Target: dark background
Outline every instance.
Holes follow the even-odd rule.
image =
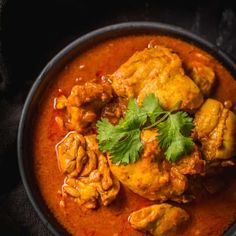
[[[51,235],[41,223],[28,200],[21,181],[17,164],[16,141],[18,123],[25,98],[34,80],[50,58],[68,43],[79,36],[90,31],[109,24],[131,21],[151,21],[162,22],[180,26],[197,34],[208,40],[220,48],[236,61],[236,10],[233,6],[233,1],[195,1],[162,1],[116,0],[105,1],[99,0],[95,1],[89,0],[39,0],[24,1],[18,0],[0,0],[0,182],[0,235]]]

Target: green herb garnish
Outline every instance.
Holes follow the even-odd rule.
[[[189,137],[194,126],[192,120],[192,118],[188,116],[189,115],[185,112],[178,112],[174,114],[170,114],[167,119],[157,125],[158,131],[158,137],[159,143],[162,149],[165,150],[166,159],[170,161],[175,162],[180,157],[191,152],[194,144],[191,137]]]
[[[142,129],[148,129],[154,127],[158,129],[158,134],[157,138],[161,148],[165,151],[166,159],[174,163],[180,157],[191,152],[194,144],[190,136],[192,128],[194,127],[192,118],[185,112],[180,111],[176,112],[182,102],[177,103],[174,109],[170,111],[164,111],[160,105],[159,101],[154,94],[150,94],[144,98],[143,105],[139,107],[135,99],[130,99],[129,101],[127,111],[125,115],[115,127],[106,119],[102,119],[97,122],[99,147],[104,152],[109,152],[113,163],[120,164],[128,164],[137,161],[143,148],[143,145],[141,141],[140,136]]]

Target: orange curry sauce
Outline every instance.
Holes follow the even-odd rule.
[[[112,73],[134,53],[138,50],[143,50],[150,42],[154,40],[156,44],[163,45],[173,49],[179,56],[185,64],[189,59],[190,61],[194,51],[195,55],[199,53],[200,60],[209,60],[208,64],[214,68],[218,81],[213,96],[223,102],[230,99],[236,107],[236,82],[223,66],[210,56],[201,50],[192,45],[179,40],[164,36],[130,36],[110,40],[100,44],[80,55],[65,66],[56,77],[53,84],[45,93],[34,129],[33,150],[35,175],[42,195],[47,205],[60,223],[73,235],[88,236],[117,236],[119,235],[128,236],[149,235],[146,233],[140,232],[131,228],[128,221],[128,217],[131,212],[153,203],[133,193],[122,185],[120,192],[116,200],[107,207],[101,207],[95,210],[84,209],[76,203],[69,196],[65,202],[65,207],[58,206],[61,199],[59,192],[63,183],[64,177],[58,168],[55,150],[55,145],[66,135],[58,127],[54,117],[59,113],[53,109],[54,100],[61,92],[68,96],[73,85],[78,84],[83,84],[84,81],[93,80],[102,75]],[[236,218],[236,174],[232,174],[234,170],[227,177],[228,181],[225,189],[219,193],[211,195],[205,195],[198,200],[188,204],[182,204],[181,207],[185,208],[191,217],[191,222],[180,232],[176,235],[186,236],[193,235],[221,235]]]

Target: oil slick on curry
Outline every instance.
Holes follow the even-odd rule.
[[[62,225],[73,235],[152,235],[156,236],[175,235],[221,235],[236,218],[236,176],[235,172],[236,138],[236,117],[235,113],[236,97],[236,83],[228,71],[215,59],[200,49],[183,41],[165,36],[130,36],[105,42],[80,55],[68,64],[59,74],[55,82],[46,93],[47,95],[41,106],[42,112],[36,121],[34,142],[35,170],[41,192],[48,206]]]

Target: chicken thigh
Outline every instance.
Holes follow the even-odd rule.
[[[193,62],[191,65],[190,74],[191,72],[191,78],[197,85],[200,89],[203,95],[207,97],[208,96],[209,96],[215,84],[216,79],[215,74],[212,68],[201,63],[197,62]]]
[[[186,211],[178,207],[171,206],[170,204],[157,204],[147,207],[146,207],[132,213],[131,214],[129,218],[129,221],[132,227],[139,230],[146,231],[150,232],[152,235],[157,236],[169,236],[174,235],[176,231],[178,228],[189,220],[189,216],[186,212]]]
[[[196,114],[194,122],[195,122],[195,128],[197,139],[201,142],[202,146],[202,151],[206,160],[210,161],[217,160],[223,160],[231,158],[236,154],[236,115],[228,109],[224,107],[222,103],[216,100],[208,98]]]
[[[158,97],[163,108],[168,110],[172,108],[181,100],[182,102],[181,108],[190,110],[199,108],[203,101],[203,97],[198,87],[184,72],[181,61],[178,55],[167,48],[162,46],[156,46],[158,47],[145,49],[143,51],[137,52],[132,56],[116,71],[109,77],[112,81],[112,87],[117,95],[123,97],[136,97],[140,105],[141,104],[145,96],[153,92]]]
[[[116,197],[120,188],[120,183],[111,173],[106,157],[99,151],[96,135],[89,135],[83,136],[75,131],[67,134],[65,138],[56,146],[57,155],[59,167],[62,173],[66,174],[65,180],[62,189],[63,195],[68,195],[74,198],[75,202],[87,208],[93,208],[97,207],[99,200],[102,205],[109,205]]]
[[[172,164],[165,159],[163,153],[160,148],[156,137],[158,132],[154,130],[146,130],[142,132],[141,139],[144,144],[144,150],[137,162],[126,165],[118,165],[114,164],[110,161],[109,163],[113,174],[125,185],[134,192],[150,200],[157,200],[161,202],[171,199],[175,201],[182,202],[188,201],[184,193],[188,186],[188,179],[186,175],[199,174],[204,171],[204,162],[201,157],[200,153],[196,147],[190,155],[185,156],[175,164]]]
[[[111,100],[112,96],[112,88],[109,82],[103,80],[102,83],[87,82],[83,85],[77,85],[73,86],[70,95],[67,97],[61,94],[55,101],[55,108],[59,110],[66,110],[67,118],[65,122],[64,122],[66,127],[71,130],[75,130],[79,132],[83,132],[92,122],[96,121],[97,117],[97,113],[99,113],[101,108]],[[60,119],[62,123],[63,121]]]

